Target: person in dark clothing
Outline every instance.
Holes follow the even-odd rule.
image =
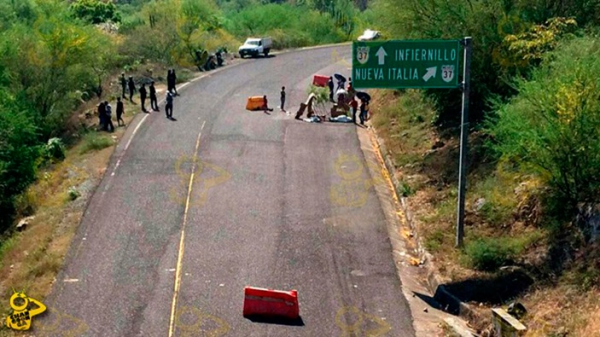
[[[172,87],[175,96],[178,96],[178,93],[176,89],[176,76],[175,69],[173,69],[171,70],[172,74]]]
[[[116,114],[118,125],[118,126],[125,126],[125,123],[123,119],[122,120],[122,116],[124,112],[124,105],[119,96],[117,99]],[[121,124],[122,121],[122,125]]]
[[[100,102],[97,109],[99,120],[99,130],[105,130],[106,126],[106,115],[105,104],[104,102]]]
[[[140,97],[141,103],[141,107],[143,112],[148,112],[145,107],[145,103],[147,96],[147,90],[144,83],[143,82],[139,90]]]
[[[281,111],[285,112],[285,110],[284,108],[286,96],[285,87],[282,87],[280,95],[281,106],[280,107]]]
[[[166,103],[165,107],[166,117],[169,119],[173,119],[172,115],[173,113],[173,95],[171,92],[167,91],[166,98]]]
[[[267,111],[273,111],[273,109],[268,107],[268,102],[267,97],[265,94],[263,97],[263,106],[262,108],[266,114]]]
[[[120,81],[122,89],[122,98],[126,98],[127,81],[124,73],[122,73],[120,79]]]
[[[360,124],[363,125],[367,118],[368,108],[368,101],[361,101],[360,110],[360,114],[359,116],[360,120]]]
[[[159,109],[157,101],[156,90],[154,86],[155,82],[153,81],[152,81],[149,87],[149,92],[151,107],[151,109],[155,111],[159,111]]]
[[[357,103],[356,99],[352,98],[350,105],[351,108],[350,108],[352,120],[352,122],[356,124],[356,115],[358,108],[358,101]]]
[[[114,132],[115,129],[113,124],[112,121],[112,108],[108,101],[103,102],[105,103],[106,121],[107,131]]]
[[[174,69],[170,69],[168,70],[167,81],[167,90],[175,95],[178,95],[176,88],[176,76],[175,71]]]
[[[133,103],[132,98],[136,89],[135,84],[133,80],[133,76],[132,78],[130,75],[128,83],[129,91],[129,100]]]
[[[333,76],[332,78],[331,75],[327,83],[330,92],[329,96],[330,102],[334,102],[333,96],[334,96],[333,90],[334,90]]]
[[[167,78],[167,91],[172,93],[172,86],[173,81],[172,74],[172,70],[170,69],[168,69]]]

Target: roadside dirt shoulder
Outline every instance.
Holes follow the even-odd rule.
[[[419,258],[418,247],[415,237],[407,223],[388,171],[385,165],[372,129],[358,128],[358,135],[369,171],[375,182],[374,187],[380,200],[386,219],[389,236],[393,251],[393,257],[397,270],[398,275],[402,283],[403,293],[409,303],[413,317],[413,324],[417,337],[448,336],[448,325],[454,326],[457,334],[463,336],[468,336],[468,329],[466,323],[451,315],[441,310],[426,286],[427,278],[427,272]]]

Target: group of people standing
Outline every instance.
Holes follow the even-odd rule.
[[[108,101],[102,101],[98,106],[98,112],[100,129],[106,131],[110,132],[114,132],[115,127],[112,121],[112,107]],[[116,114],[118,126],[125,126],[125,122],[122,118],[124,111],[124,105],[119,96],[117,99]]]
[[[124,73],[122,73],[120,79],[122,91],[121,97],[117,98],[116,114],[118,126],[125,126],[125,122],[122,118],[124,111],[124,105],[122,99],[127,99],[126,94],[129,94],[129,101],[133,103],[133,97],[137,90],[140,94],[141,110],[146,113],[151,112],[146,109],[146,99],[150,99],[150,109],[153,111],[160,111],[158,105],[157,92],[155,86],[155,81],[151,81],[147,89],[144,82],[138,90],[132,76],[126,78]],[[167,76],[167,85],[165,111],[167,118],[173,120],[173,98],[178,95],[176,88],[176,75],[174,69],[169,69]],[[112,122],[112,107],[108,101],[103,101],[98,106],[98,112],[100,127],[101,130],[112,132],[114,131],[114,126]]]

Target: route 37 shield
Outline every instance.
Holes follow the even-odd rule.
[[[369,47],[365,46],[360,46],[362,47],[357,47],[356,51],[356,55],[357,61],[361,64],[366,64],[369,58]]]
[[[454,73],[454,68],[456,68],[452,65],[444,65],[441,67],[442,73],[442,79],[446,82],[448,83],[452,81],[454,77],[455,71]]]

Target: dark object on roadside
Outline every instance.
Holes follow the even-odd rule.
[[[204,64],[203,68],[208,71],[209,70],[213,70],[217,68],[217,59],[215,55],[213,54],[209,54],[205,64]]]
[[[518,320],[522,318],[527,312],[526,308],[520,303],[518,302],[513,302],[508,306],[507,311],[510,315],[514,317]]]
[[[195,54],[195,58],[196,65],[199,71],[207,71],[204,67],[208,59],[208,52],[205,50],[196,49]]]
[[[365,92],[363,92],[359,91],[355,93],[356,97],[360,99],[360,100],[364,102],[369,103],[371,99],[371,96]]]
[[[219,67],[223,66],[224,62],[224,60],[222,56],[222,52],[219,48],[215,54],[217,63],[218,68]]]

